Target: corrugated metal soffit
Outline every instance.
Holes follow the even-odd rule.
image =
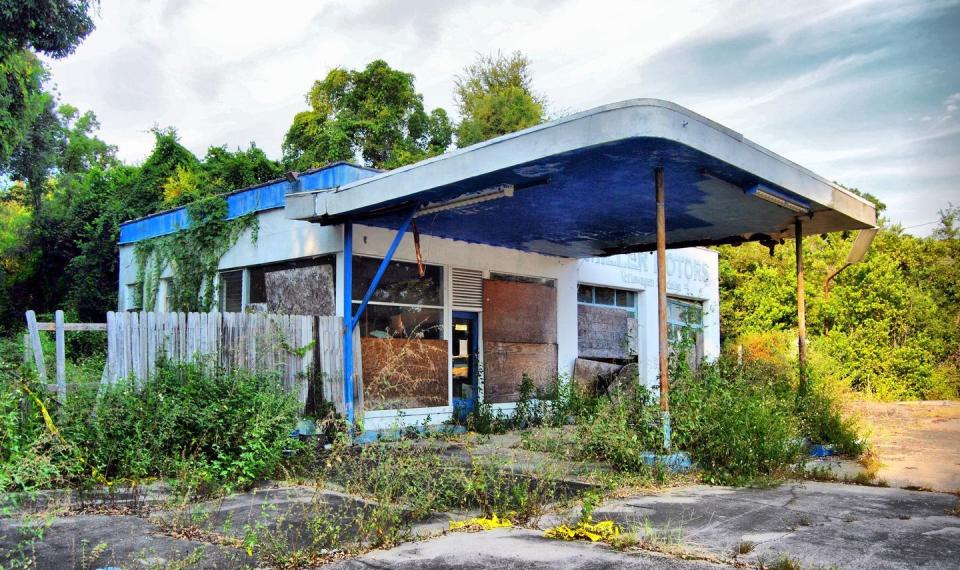
[[[452,283],[452,303],[454,307],[463,308],[467,308],[482,309],[483,303],[483,276],[481,271],[455,268],[451,269]]]

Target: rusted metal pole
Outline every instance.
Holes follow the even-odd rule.
[[[795,237],[797,292],[798,344],[799,395],[806,394],[807,384],[806,332],[805,311],[804,266],[802,243],[802,222],[798,217],[795,222]]]
[[[666,256],[665,195],[663,167],[654,168],[656,200],[657,274],[659,355],[660,403],[663,421],[664,449],[670,449],[669,383],[668,362],[667,291]]]

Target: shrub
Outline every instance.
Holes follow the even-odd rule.
[[[65,408],[58,411],[52,398],[30,384],[29,377],[7,374],[0,406],[0,418],[5,428],[0,440],[3,466],[0,487],[7,489],[34,489],[59,484],[101,483],[107,480],[136,481],[149,477],[179,477],[185,484],[209,487],[242,488],[274,473],[284,460],[284,450],[296,444],[287,436],[295,423],[300,406],[295,397],[284,390],[275,375],[242,371],[229,372],[199,364],[159,365],[156,375],[137,389],[129,380],[96,392],[96,383],[80,386],[69,393]],[[21,408],[21,398],[30,391],[49,409],[59,435],[53,434],[43,421],[40,405],[30,397],[26,398],[26,413]]]
[[[650,393],[640,386],[633,397],[622,397],[614,401],[607,399],[594,409],[594,413],[582,415],[577,428],[577,454],[582,459],[590,459],[607,462],[617,469],[627,471],[639,471],[645,469],[644,453],[662,447],[662,433],[659,420],[659,407],[654,405]]]
[[[671,393],[671,408],[674,448],[689,451],[710,482],[738,483],[774,475],[797,463],[801,456],[800,423],[794,412],[795,400],[788,376],[774,366],[752,360],[739,365],[725,357],[714,363],[703,363],[698,370],[673,376]]]
[[[88,461],[108,477],[136,479],[149,476],[168,476],[187,472],[197,483],[243,487],[274,473],[283,459],[283,450],[293,444],[288,435],[296,421],[299,405],[295,397],[284,390],[275,375],[238,370],[230,372],[196,363],[159,366],[155,375],[138,390],[128,381],[102,391],[97,403],[81,394],[68,403],[67,420],[62,428],[65,436],[76,445]]]

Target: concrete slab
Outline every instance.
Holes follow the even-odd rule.
[[[960,401],[917,401],[913,402],[856,402],[848,404],[853,413],[860,416],[871,432],[869,438],[881,463],[877,477],[886,481],[892,486],[903,487],[918,487],[941,491],[954,492],[960,491]]]
[[[587,570],[611,568],[640,569],[716,569],[722,566],[700,561],[688,561],[645,552],[635,553],[621,553],[601,545],[582,542],[565,542],[544,538],[542,532],[523,529],[500,529],[489,532],[471,533],[451,533],[433,540],[406,544],[390,550],[375,552],[331,566],[336,570],[373,569],[455,569],[464,570],[494,568],[554,569],[558,568]]]
[[[15,519],[0,519],[0,567],[19,567],[44,569],[91,568],[115,567],[127,570],[164,568],[175,563],[189,562],[190,568],[238,568],[252,562],[241,549],[160,535],[155,526],[145,519],[133,516],[83,515],[52,519],[39,538],[27,525]]]
[[[594,513],[594,520],[612,519],[627,527],[641,527],[646,523],[661,532],[679,534],[682,546],[732,558],[735,547],[743,541],[752,543],[752,551],[738,559],[754,562],[772,561],[785,554],[807,566],[853,568],[960,568],[960,518],[949,514],[960,499],[950,494],[816,482],[794,482],[770,489],[745,489],[699,486],[671,489],[657,494],[636,496],[603,504]]]

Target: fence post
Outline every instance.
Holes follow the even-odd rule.
[[[64,314],[62,310],[55,311],[55,334],[56,356],[56,382],[58,399],[62,407],[66,402],[65,354]]]
[[[47,377],[43,353],[36,319],[36,315],[33,310],[29,310],[25,313],[29,333],[31,340],[34,359],[37,369],[38,377],[44,385],[47,383]]]

